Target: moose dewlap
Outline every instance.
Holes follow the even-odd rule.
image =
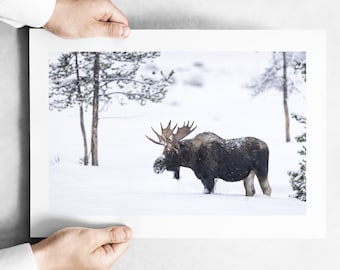
[[[222,179],[228,182],[234,182],[243,180],[245,189],[246,196],[251,196],[255,195],[254,180],[255,175],[258,178],[263,194],[271,196],[271,188],[268,181],[268,170],[269,150],[267,144],[262,140],[252,137],[246,137],[226,140],[211,132],[204,132],[197,135],[192,139],[183,139],[196,129],[193,122],[184,123],[182,127],[177,127],[177,123],[172,129],[171,120],[165,129],[161,123],[161,133],[159,134],[152,128],[158,139],[158,141],[146,136],[151,142],[164,146],[163,154],[154,161],[154,169],[155,173],[162,173],[164,170],[173,171],[175,178],[179,179],[179,171],[181,166],[191,168],[194,172],[197,178],[200,179],[204,187],[204,193],[214,193],[215,179]]]

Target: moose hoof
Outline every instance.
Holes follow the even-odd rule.
[[[251,197],[255,195],[256,191],[255,193],[255,190],[251,190],[253,191],[246,191],[246,195],[247,197]]]
[[[213,189],[212,191],[210,191],[206,188],[204,188],[203,193],[204,194],[213,194],[214,193]]]

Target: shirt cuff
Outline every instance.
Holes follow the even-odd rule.
[[[36,263],[30,244],[29,245],[28,243],[20,245],[4,249],[0,249],[0,269],[4,269],[19,270],[23,269],[28,270],[39,270]]]
[[[36,27],[41,27],[45,25],[51,16],[54,10],[56,0],[0,0],[0,20],[15,27],[21,27],[25,25]]]

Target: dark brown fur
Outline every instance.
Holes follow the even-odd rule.
[[[243,179],[247,197],[255,195],[254,182],[254,176],[256,175],[264,194],[270,196],[271,190],[268,180],[268,168],[269,150],[267,144],[261,140],[253,137],[248,137],[226,140],[210,132],[204,132],[191,139],[182,140],[170,147],[165,147],[162,156],[155,161],[154,166],[155,172],[159,173],[165,170],[175,171],[175,178],[179,178],[179,169],[181,166],[191,168],[204,186],[204,193],[210,193],[214,192],[215,180],[219,178],[229,182],[242,181]]]

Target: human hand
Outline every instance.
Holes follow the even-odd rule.
[[[39,270],[98,270],[110,269],[116,260],[125,252],[129,245],[132,234],[131,229],[125,226],[115,226],[102,229],[95,229],[76,227],[66,228],[56,232],[47,238],[32,246],[33,253],[37,263]]]
[[[127,19],[121,11],[109,0],[56,0],[56,3],[54,11],[50,19],[43,27],[54,34],[61,37],[70,39],[81,38],[85,38],[98,36],[102,36],[116,38],[125,38],[130,34],[130,30]]]

